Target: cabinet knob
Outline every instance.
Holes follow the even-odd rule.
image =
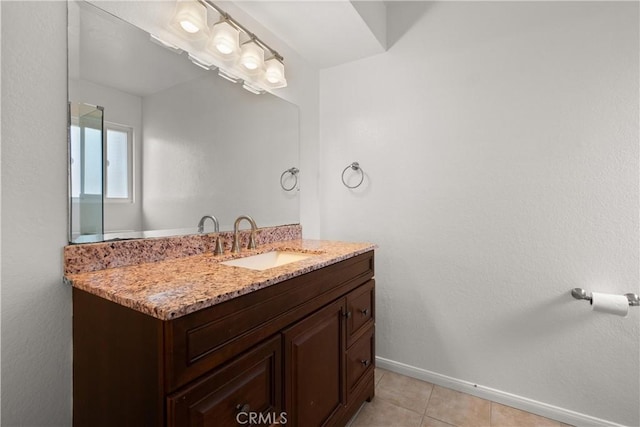
[[[360,312],[361,312],[363,316],[367,316],[369,312],[369,309],[367,308],[363,309],[361,309]]]
[[[362,365],[365,367],[369,366],[370,362],[369,360],[361,360]]]
[[[240,413],[246,413],[250,411],[250,407],[248,403],[244,403],[246,404],[238,404],[236,407],[237,411]]]
[[[344,315],[346,318],[350,318],[352,314],[351,311],[348,311],[344,313]]]

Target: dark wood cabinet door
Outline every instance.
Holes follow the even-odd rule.
[[[345,337],[344,330],[345,307],[344,299],[340,299],[297,323],[283,332],[284,344],[286,398],[285,407],[289,427],[312,427],[326,425],[345,405],[344,360]]]
[[[282,413],[281,337],[278,335],[219,369],[170,396],[167,400],[168,426],[183,427],[210,427],[243,425],[265,425],[278,424]]]

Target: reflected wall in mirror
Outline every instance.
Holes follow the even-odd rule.
[[[69,1],[69,99],[71,103],[98,105],[104,108],[104,161],[104,234],[90,232],[73,226],[73,213],[81,199],[74,192],[70,192],[71,242],[78,243],[113,239],[196,233],[197,224],[202,215],[214,215],[220,220],[221,230],[231,230],[234,219],[241,214],[252,215],[260,227],[299,223],[299,191],[284,191],[279,182],[282,172],[299,164],[298,107],[271,94],[255,95],[219,77],[215,71],[206,71],[192,64],[184,53],[176,53],[151,42],[148,33],[88,3]],[[141,8],[153,8],[155,2],[140,2]],[[209,221],[205,232],[213,231]]]

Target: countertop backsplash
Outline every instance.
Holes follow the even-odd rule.
[[[202,254],[213,251],[216,233],[198,234],[181,236],[113,241],[97,243],[64,246],[64,274],[74,274],[135,265],[146,263],[164,261]],[[302,227],[298,224],[292,224],[273,227],[259,228],[256,233],[256,244],[261,245],[282,241],[302,239]],[[228,253],[231,249],[233,238],[233,232],[222,232],[218,234],[223,241],[224,250]],[[241,230],[240,239],[242,246],[246,248],[251,230]]]

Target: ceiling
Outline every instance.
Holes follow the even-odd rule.
[[[272,32],[302,57],[319,68],[327,68],[386,51],[386,4],[381,1],[353,1],[343,0],[321,1],[275,1],[244,0],[234,2],[241,9]]]

